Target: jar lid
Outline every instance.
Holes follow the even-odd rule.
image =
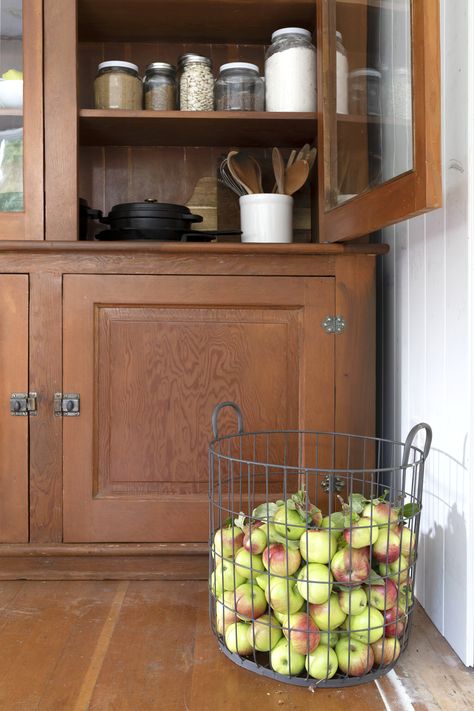
[[[169,63],[163,62],[153,62],[146,67],[146,73],[157,71],[158,72],[166,72],[171,74],[175,74],[176,70],[175,66]]]
[[[353,78],[364,77],[373,77],[381,79],[382,77],[382,73],[374,69],[368,68],[362,68],[351,72],[349,76]]]
[[[139,68],[136,64],[124,61],[112,60],[114,61],[107,61],[103,62],[98,65],[98,70],[115,67],[122,68],[126,68],[134,71],[138,73]]]
[[[188,53],[181,56],[178,61],[178,66],[183,67],[190,63],[200,63],[210,67],[212,66],[212,62],[209,58],[196,54],[192,53]]]
[[[311,40],[311,32],[305,29],[296,27],[286,27],[288,28],[283,28],[273,32],[272,37],[272,42],[281,37],[285,35],[294,34],[301,35],[307,39]]]
[[[235,69],[244,69],[253,71],[259,74],[259,69],[257,65],[251,63],[241,62],[233,62],[229,63],[226,63],[220,66],[220,72]]]

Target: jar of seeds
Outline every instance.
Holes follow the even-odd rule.
[[[174,66],[170,64],[162,62],[156,62],[149,65],[146,70],[144,81],[144,99],[145,109],[150,110],[161,111],[176,110],[176,70]]]
[[[95,108],[100,109],[142,110],[143,94],[143,85],[138,73],[138,66],[132,63],[121,61],[107,61],[99,64],[98,71],[94,84]]]
[[[178,64],[179,78],[179,91],[180,109],[183,111],[212,111],[214,102],[214,79],[212,73],[212,64],[210,59],[196,54],[186,54],[181,57]]]

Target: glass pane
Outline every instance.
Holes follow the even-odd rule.
[[[23,50],[22,27],[22,0],[0,0],[0,212],[17,212],[24,210],[23,164]]]
[[[336,36],[334,49],[335,91],[329,102],[331,107],[330,124],[333,128],[331,139],[330,177],[326,185],[326,204],[330,209],[366,191],[413,169],[412,73],[411,0],[329,0],[335,13]]]

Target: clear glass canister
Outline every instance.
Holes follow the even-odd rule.
[[[98,71],[94,84],[95,108],[101,109],[141,110],[143,105],[143,85],[138,73],[138,66],[132,63],[121,61],[107,61],[99,64]]]
[[[144,102],[146,110],[167,111],[176,109],[176,69],[173,65],[162,62],[156,62],[149,65],[146,70],[144,81]]]
[[[382,76],[380,72],[374,69],[368,68],[352,71],[349,78],[350,82],[350,93],[349,102],[350,113],[358,115],[381,116],[381,80]]]
[[[243,62],[234,62],[221,65],[219,77],[215,85],[215,110],[230,111],[264,111],[264,83],[259,74],[259,69],[257,65]]]
[[[211,60],[200,55],[192,54],[186,54],[180,58],[178,65],[179,79],[179,93],[180,109],[184,111],[212,111],[214,107],[214,80],[212,72],[212,64]]]
[[[342,35],[338,30],[336,36],[336,103],[337,107],[336,110],[338,114],[349,114],[348,101],[348,61],[346,49],[343,44]]]
[[[307,30],[300,28],[284,28],[272,33],[272,43],[266,53],[265,68],[265,87],[266,111],[316,112],[316,50],[311,39],[311,33]]]

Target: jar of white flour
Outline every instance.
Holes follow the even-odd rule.
[[[272,43],[267,51],[265,63],[266,111],[310,112],[316,112],[316,51],[311,39],[311,33],[305,29],[292,27],[278,30],[272,34]]]

